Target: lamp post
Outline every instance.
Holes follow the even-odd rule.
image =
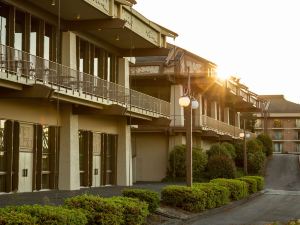
[[[245,126],[246,128],[246,119],[244,119],[243,122],[243,133],[240,133],[239,135],[242,139],[243,137],[243,148],[244,164],[244,172],[246,176],[248,174],[247,167],[247,156],[246,141],[247,136]]]
[[[188,187],[192,186],[193,177],[192,172],[192,109],[194,109],[198,108],[199,104],[192,96],[191,93],[190,83],[190,79],[189,66],[188,69],[188,86],[187,93],[183,96],[179,98],[179,105],[185,108],[184,113],[184,123],[186,130],[186,182]]]

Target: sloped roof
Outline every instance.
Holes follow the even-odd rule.
[[[259,97],[270,101],[270,103],[268,111],[271,113],[299,113],[300,111],[300,104],[295,103],[287,100],[284,98],[284,95],[260,95]]]

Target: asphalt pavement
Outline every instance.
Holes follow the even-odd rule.
[[[300,218],[300,172],[298,156],[297,155],[277,154],[279,155],[274,155],[267,165],[266,176],[266,188],[264,194],[231,208],[221,210],[216,213],[212,214],[209,213],[189,221],[185,221],[184,224],[201,225],[258,225],[267,224],[275,221],[286,222],[292,219]]]

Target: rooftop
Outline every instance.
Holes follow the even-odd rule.
[[[260,98],[268,100],[270,101],[269,109],[267,110],[271,113],[299,113],[300,111],[300,104],[295,103],[287,100],[284,98],[284,95],[261,95],[258,97],[262,97]]]

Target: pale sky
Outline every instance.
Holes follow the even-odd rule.
[[[186,49],[217,64],[219,68],[220,75],[234,75],[241,78],[241,82],[248,86],[250,90],[258,94],[284,94],[288,100],[300,103],[300,68],[300,0],[179,0],[137,0],[137,4],[133,7],[149,19],[179,34],[174,43],[171,38],[169,42]]]

